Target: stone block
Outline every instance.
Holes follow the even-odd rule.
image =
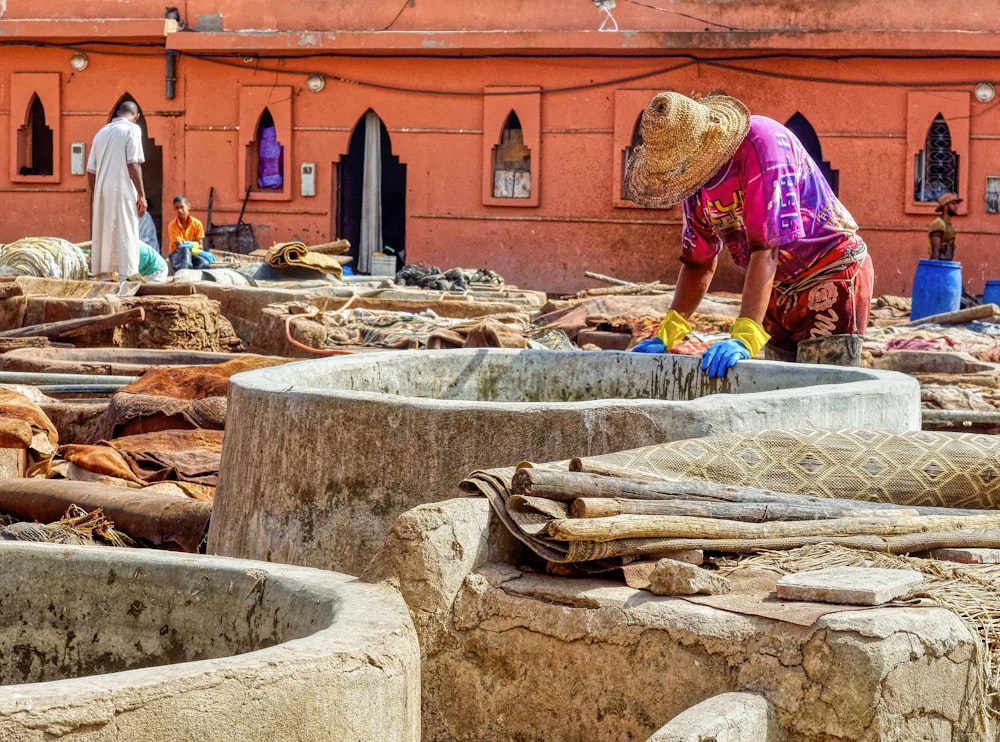
[[[649,590],[657,595],[725,594],[731,592],[731,583],[727,578],[694,565],[668,558],[658,560],[649,577]]]
[[[923,576],[917,571],[858,567],[836,567],[824,569],[813,570],[787,575],[777,581],[777,595],[779,599],[862,605],[880,605],[910,594],[922,584]]]
[[[978,548],[943,548],[929,551],[930,558],[967,564],[1000,564],[1000,549]]]

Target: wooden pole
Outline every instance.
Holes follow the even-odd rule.
[[[726,553],[751,553],[768,550],[783,550],[818,544],[829,544],[882,553],[902,554],[941,548],[1000,548],[1000,530],[960,530],[910,534],[895,536],[814,536],[750,539],[673,538],[653,539],[634,539],[605,542],[574,541],[565,543],[567,547],[564,562],[579,562],[618,557],[626,555],[653,557],[686,550],[707,550]]]
[[[983,510],[897,505],[892,503],[872,502],[838,498],[828,498],[799,494],[785,493],[759,488],[737,486],[696,480],[672,481],[661,479],[638,479],[608,476],[584,472],[563,471],[533,468],[521,468],[514,473],[511,484],[511,493],[569,502],[582,498],[621,498],[635,500],[712,500],[720,502],[758,503],[785,503],[798,506],[808,504],[824,507],[832,506],[886,510],[912,509],[923,515],[980,515]]]
[[[902,514],[919,515],[916,509],[891,510],[865,507],[860,501],[855,508],[824,503],[737,503],[691,500],[641,500],[621,498],[581,498],[573,501],[569,509],[569,516],[573,518],[597,518],[628,514],[645,515],[667,515],[717,518],[736,521],[757,522],[807,520],[819,520],[848,517],[879,517],[884,515],[895,516]]]
[[[554,519],[546,525],[547,536],[562,541],[606,541],[641,538],[741,539],[750,542],[758,539],[827,536],[891,536],[942,531],[994,529],[1000,531],[1000,514],[969,516],[913,516],[865,518],[857,517],[810,521],[751,523],[710,518],[642,515],[625,515],[586,519]]]
[[[142,307],[136,307],[125,311],[108,314],[37,324],[0,332],[0,337],[12,338],[17,337],[38,337],[57,338],[70,337],[90,334],[130,323],[144,321],[144,311]]]

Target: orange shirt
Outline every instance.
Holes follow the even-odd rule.
[[[203,242],[205,234],[203,223],[193,216],[189,216],[188,224],[186,228],[180,224],[179,217],[175,217],[168,225],[168,231],[169,245],[167,255],[176,250],[180,242],[189,241]]]

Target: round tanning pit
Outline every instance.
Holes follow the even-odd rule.
[[[338,739],[402,740],[419,738],[419,649],[406,606],[395,591],[334,573],[282,565],[142,550],[0,542],[0,566],[5,577],[0,597],[0,739],[25,741],[70,736],[75,740],[200,739],[224,740],[271,739],[327,740]]]
[[[238,374],[230,380],[225,443],[208,544],[211,553],[320,567],[358,575],[381,545],[395,517],[414,506],[455,496],[459,482],[476,469],[509,466],[523,460],[548,461],[620,451],[667,441],[725,432],[802,427],[824,428],[847,427],[900,431],[920,429],[919,386],[913,378],[897,373],[854,368],[755,361],[741,363],[722,380],[711,380],[699,370],[700,358],[636,353],[489,349],[402,351],[312,360]]]

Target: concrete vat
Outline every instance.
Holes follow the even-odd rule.
[[[5,576],[0,601],[0,739],[18,742],[68,737],[78,740],[201,740],[298,739],[419,740],[419,647],[405,604],[393,589],[360,583],[349,576],[305,568],[144,550],[0,542],[0,568]]]
[[[602,352],[465,349],[374,353],[301,362],[239,374],[231,379],[222,463],[208,541],[209,553],[318,567],[359,574],[382,543],[395,517],[416,505],[453,497],[460,481],[475,469],[512,465],[522,460],[550,461],[624,450],[666,441],[725,432],[801,427],[826,428],[855,427],[896,431],[920,429],[919,386],[913,378],[892,372],[759,361],[741,363],[723,380],[711,380],[698,369],[700,359],[684,356]]]

